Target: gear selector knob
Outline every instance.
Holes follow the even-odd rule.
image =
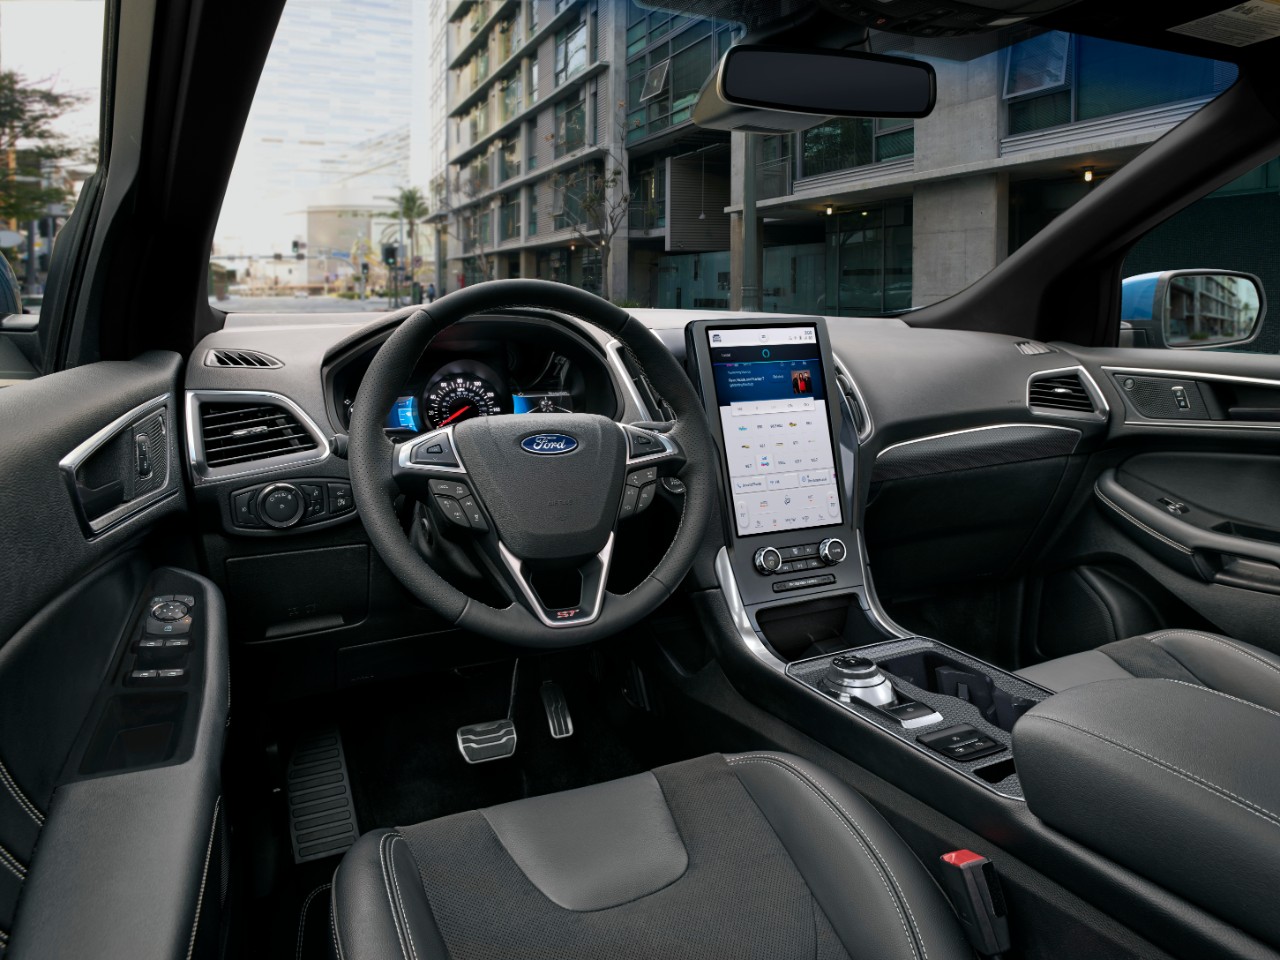
[[[843,699],[858,699],[876,706],[888,705],[895,701],[895,692],[885,673],[872,660],[852,654],[842,654],[832,660],[823,679],[823,687]]]

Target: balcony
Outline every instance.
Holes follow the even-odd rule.
[[[761,162],[756,164],[756,191],[758,200],[772,199],[790,195],[792,191],[792,173],[793,161],[790,156],[782,157]]]
[[[636,231],[650,231],[660,229],[665,229],[665,203],[650,201],[633,201],[629,207],[629,229]]]

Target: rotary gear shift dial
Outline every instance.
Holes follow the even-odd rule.
[[[852,654],[842,654],[831,661],[822,682],[825,688],[842,699],[858,699],[874,706],[886,706],[895,702],[895,692],[885,673],[872,660]]]

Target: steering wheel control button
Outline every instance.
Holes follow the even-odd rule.
[[[847,549],[843,541],[837,538],[830,538],[822,541],[818,549],[818,555],[822,562],[828,565],[834,565],[843,561],[847,555]]]
[[[151,616],[155,619],[161,621],[175,621],[180,620],[188,614],[189,610],[186,604],[172,600],[156,604],[151,610]]]
[[[159,636],[163,637],[174,636],[184,636],[189,633],[192,623],[192,617],[188,615],[176,621],[160,621],[153,618],[148,618],[145,625],[144,631],[147,636]]]
[[[413,448],[410,459],[412,463],[421,465],[451,467],[459,467],[458,461],[447,433],[428,435]]]
[[[658,471],[657,467],[650,467],[645,469],[635,471],[629,474],[627,478],[627,484],[638,487],[642,487],[657,480],[658,475]]]
[[[471,496],[471,492],[466,484],[450,480],[432,479],[429,483],[429,489],[435,494],[460,499]]]
[[[635,514],[640,491],[636,486],[627,485],[624,489],[623,497],[620,512],[620,517],[625,519]]]
[[[661,442],[651,434],[642,430],[632,428],[627,431],[629,442],[629,449],[630,457],[634,459],[661,453],[664,448]]]
[[[643,511],[649,507],[655,499],[657,487],[656,481],[646,485],[640,489],[636,507],[636,513]]]
[[[451,497],[438,495],[434,498],[438,506],[447,519],[456,525],[465,528],[469,526],[467,518],[459,502]]]
[[[756,570],[763,575],[770,575],[780,572],[784,562],[781,552],[773,547],[763,547],[756,551],[753,560]]]
[[[306,508],[305,498],[297,487],[287,483],[274,483],[264,487],[258,497],[258,515],[267,525],[277,528],[286,528],[294,525],[302,519]]]
[[[836,582],[835,575],[825,574],[797,579],[776,582],[772,584],[772,590],[776,593],[780,593],[831,585]]]
[[[484,516],[474,498],[470,496],[464,496],[458,502],[461,509],[472,529],[483,532],[489,530]]]

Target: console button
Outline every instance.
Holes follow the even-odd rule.
[[[757,571],[764,575],[771,575],[778,572],[783,565],[783,558],[781,553],[778,549],[771,547],[761,547],[754,555],[753,562]]]
[[[310,520],[324,515],[324,504],[322,500],[308,500],[304,514],[303,520]]]
[[[818,556],[824,564],[834,565],[843,561],[847,555],[847,550],[843,541],[837,538],[830,538],[823,541],[818,548]]]
[[[172,638],[166,639],[162,642],[166,648],[184,648],[189,647],[190,643],[189,638],[183,637],[178,638]],[[144,640],[143,645],[146,645]]]
[[[157,671],[152,669],[133,670],[130,675],[131,679],[153,679],[157,677]]]
[[[433,493],[458,499],[471,496],[471,492],[465,484],[450,480],[438,479],[430,479],[429,488]]]
[[[298,488],[309,502],[322,501],[323,497],[323,489],[317,484],[298,483]]]
[[[262,524],[257,515],[256,500],[258,491],[255,489],[233,493],[232,504],[233,523],[243,527],[261,527]]]
[[[162,669],[158,671],[159,678],[173,679],[185,677],[185,669],[179,668],[173,668],[169,669]]]
[[[185,604],[174,601],[166,601],[157,604],[151,609],[151,616],[155,619],[161,621],[175,621],[180,620],[188,614],[189,610]]]
[[[170,598],[179,603],[185,604],[189,608],[194,606],[196,601],[194,596],[190,595],[174,595]]]
[[[920,735],[917,739],[921,744],[952,759],[965,761],[979,758],[1003,751],[1004,747],[968,724],[954,725],[929,734]]]
[[[167,641],[158,637],[145,637],[139,643],[139,647],[144,649],[159,648],[163,647]]]
[[[147,619],[144,631],[147,636],[183,636],[189,634],[192,623],[192,617],[188,615],[176,621],[162,622],[151,618]]]
[[[772,590],[779,593],[834,584],[836,580],[835,575],[826,574],[773,583]]]
[[[350,486],[346,484],[328,484],[328,491],[331,514],[343,513],[354,509],[354,500]]]
[[[153,606],[156,604],[177,599],[174,595],[155,595],[149,599],[149,604]]]

